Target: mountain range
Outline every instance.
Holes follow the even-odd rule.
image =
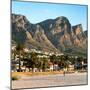
[[[44,21],[34,24],[33,24],[23,15],[12,14],[11,16],[12,36],[12,45],[17,45],[15,44],[20,43],[22,44],[29,49],[35,49],[48,52],[55,52],[67,54],[72,55],[77,55],[86,56],[87,54],[87,31],[83,30],[83,28],[82,24],[80,24],[73,26],[72,25],[68,19],[67,17],[62,16],[58,17],[55,19],[48,19]]]

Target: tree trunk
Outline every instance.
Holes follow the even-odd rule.
[[[29,73],[30,71],[30,66],[29,68]]]
[[[21,72],[21,62],[20,51],[19,52],[19,72]]]
[[[19,72],[21,72],[21,61],[19,57]]]

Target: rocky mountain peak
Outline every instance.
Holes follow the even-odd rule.
[[[23,30],[21,29],[27,30],[28,28],[29,25],[30,27],[30,23],[24,15],[12,14],[12,17],[11,17],[13,25],[14,25],[18,26],[16,27],[20,29],[17,30]]]
[[[52,29],[52,34],[65,33],[70,33],[71,31],[71,25],[69,21],[66,17],[62,16],[60,17],[59,17],[54,20],[55,22]]]
[[[16,14],[12,14],[11,19],[12,17],[12,21],[13,23],[16,22],[22,23],[27,21],[26,17],[24,15]]]
[[[60,24],[62,23],[66,24],[64,23],[69,23],[69,19],[68,21],[67,17],[61,16],[59,18],[58,16],[55,20],[56,22]]]
[[[79,25],[76,25],[72,27],[73,29],[74,34],[79,35],[77,34],[81,34],[83,32],[82,28],[82,24],[77,24]]]

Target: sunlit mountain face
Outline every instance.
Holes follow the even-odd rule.
[[[40,22],[39,22],[35,24],[30,23],[30,22],[26,17],[22,15],[12,14],[11,18],[12,24],[12,45],[16,45],[18,43],[24,44],[28,49],[37,49],[43,51],[52,52],[56,52],[61,53],[61,52],[65,54],[74,55],[78,55],[85,56],[87,52],[87,31],[83,30],[83,28],[82,24],[77,24],[79,25],[72,26],[72,24],[68,19],[67,17],[61,16],[60,16],[55,19],[50,19]]]

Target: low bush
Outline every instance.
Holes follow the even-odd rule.
[[[12,76],[12,80],[17,80],[20,79],[16,76]]]

